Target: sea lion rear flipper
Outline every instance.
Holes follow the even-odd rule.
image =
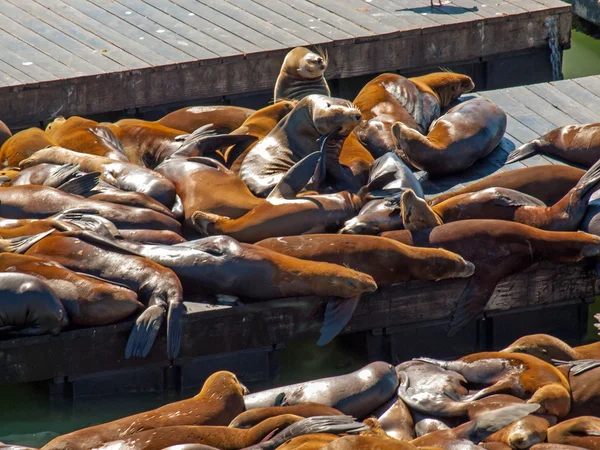
[[[322,327],[320,331],[320,337],[316,345],[323,346],[327,344],[340,333],[350,320],[357,306],[360,299],[360,295],[343,299],[338,298],[329,300],[326,306]]]
[[[109,147],[127,157],[127,155],[123,146],[121,142],[113,132],[109,128],[101,127],[96,127],[88,129],[89,131],[103,141],[104,144]]]
[[[472,321],[477,318],[479,314],[483,313],[486,304],[494,290],[496,283],[490,287],[490,280],[481,280],[473,275],[468,281],[467,285],[458,301],[456,308],[452,316],[447,336],[451,337],[455,335]]]
[[[295,437],[303,435],[325,433],[335,434],[350,433],[356,433],[370,429],[365,423],[357,422],[352,416],[339,415],[334,416],[317,416],[306,418],[289,426],[275,435],[269,441],[274,444],[268,448],[274,448]]]
[[[85,196],[89,195],[94,188],[98,185],[101,174],[100,172],[92,172],[70,180],[60,185],[57,189],[70,194],[74,195]]]
[[[268,196],[267,201],[275,199],[295,199],[297,195],[308,183],[313,175],[321,157],[321,152],[315,152],[308,155],[292,166],[276,185]]]
[[[116,226],[106,219],[103,220],[96,215],[73,213],[63,215],[62,220],[70,223],[82,229],[104,236],[115,239],[123,239]],[[108,224],[104,222],[105,220]]]
[[[539,142],[537,139],[532,141],[521,146],[510,153],[505,163],[508,164],[516,162],[526,158],[533,155],[537,152],[539,146]]]
[[[6,252],[19,254],[23,254],[36,243],[57,230],[52,229],[45,232],[36,235],[15,237],[17,238],[2,239],[6,244],[2,246],[2,251]]]
[[[171,360],[176,358],[179,352],[181,344],[183,321],[183,316],[186,312],[185,305],[181,302],[169,302],[167,321],[167,350],[168,358]]]
[[[126,359],[133,357],[146,357],[152,347],[165,316],[166,312],[164,305],[157,305],[155,304],[147,308],[137,319],[129,337],[125,352]]]
[[[63,164],[51,172],[42,185],[56,188],[61,185],[73,178],[79,170],[79,164]]]
[[[464,425],[466,429],[464,438],[469,440],[475,443],[479,443],[487,437],[508,425],[538,410],[541,405],[534,403],[526,403],[524,404],[515,404],[483,413],[474,420]]]

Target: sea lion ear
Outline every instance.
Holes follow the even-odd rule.
[[[321,156],[321,152],[315,152],[310,154],[292,166],[273,189],[267,198],[267,201],[275,199],[295,199],[297,195],[306,185],[314,174],[316,168]]]

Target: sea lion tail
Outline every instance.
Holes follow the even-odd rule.
[[[340,333],[350,320],[357,306],[360,299],[360,295],[343,299],[334,298],[329,300],[326,306],[323,323],[320,332],[320,337],[316,345],[323,346],[327,344]]]
[[[54,228],[45,232],[34,235],[28,236],[22,236],[14,238],[4,239],[0,239],[1,244],[0,245],[1,251],[10,253],[23,254],[36,243],[56,231]]]
[[[42,185],[56,188],[66,182],[75,177],[80,167],[78,164],[63,164],[53,171],[47,178]]]
[[[167,350],[168,358],[172,360],[177,357],[180,349],[181,343],[183,323],[183,316],[186,311],[185,305],[181,302],[170,302],[169,304],[167,320]]]
[[[508,425],[538,410],[540,405],[535,403],[520,404],[512,405],[483,413],[474,420],[468,424],[464,438],[468,439],[475,443],[478,443],[487,437]]]
[[[129,337],[125,352],[126,359],[133,357],[146,357],[153,345],[166,313],[165,309],[163,305],[152,305],[147,308],[137,319]]]
[[[81,196],[85,196],[89,195],[92,190],[98,185],[100,179],[101,173],[99,172],[91,172],[93,173],[88,173],[79,177],[71,179],[64,183],[60,185],[57,189],[69,194]]]
[[[530,142],[523,145],[511,152],[506,161],[505,164],[508,164],[516,162],[526,158],[536,153],[539,147],[539,140],[534,140]]]

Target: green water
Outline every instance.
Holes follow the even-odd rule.
[[[0,387],[0,442],[12,443],[37,447],[41,446],[57,435],[77,429],[156,407],[173,400],[160,395],[143,395],[80,399],[74,405],[62,406],[49,403],[47,389],[43,386],[29,384],[9,387]],[[364,365],[365,351],[347,338],[335,339],[334,344],[323,348],[315,346],[313,339],[295,342],[287,346],[281,354],[281,378],[277,381],[280,385],[292,383],[313,378],[329,376],[352,371]],[[600,40],[591,36],[598,32],[577,21],[572,36],[572,48],[564,52],[563,71],[565,78],[574,78],[600,74]],[[598,339],[593,323],[593,314],[600,312],[600,297],[595,305],[590,306],[590,339]]]

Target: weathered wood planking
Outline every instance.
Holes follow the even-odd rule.
[[[458,0],[452,4],[431,9],[427,0],[379,0],[367,3],[360,0],[201,0],[33,0],[26,2],[15,0],[0,0],[0,16],[6,25],[0,33],[0,115],[10,125],[48,120],[58,115],[86,115],[199,99],[211,99],[272,89],[284,55],[291,47],[299,45],[321,45],[328,50],[331,59],[327,74],[331,80],[390,71],[406,71],[472,60],[480,61],[531,49],[547,49],[548,30],[543,24],[548,16],[558,19],[561,46],[570,44],[571,7],[560,1],[499,1],[489,5],[482,1]]]

